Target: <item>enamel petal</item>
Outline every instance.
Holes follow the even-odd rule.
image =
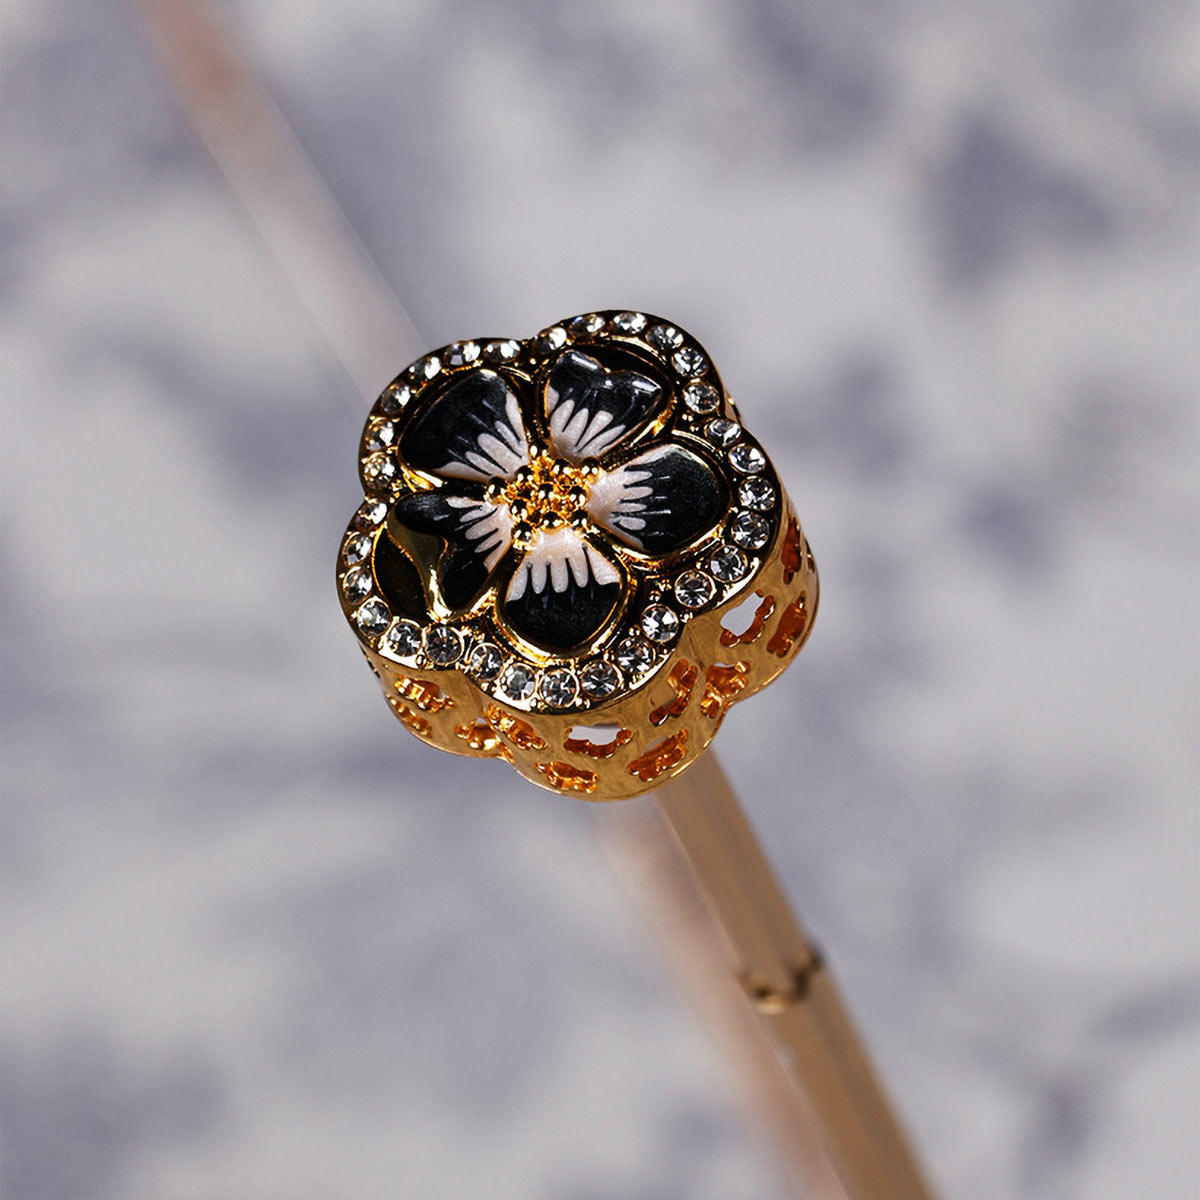
[[[529,462],[528,443],[518,397],[503,377],[492,371],[480,368],[458,378],[417,416],[401,438],[401,456],[414,468],[437,476],[486,481],[495,477],[510,478],[519,467]]]
[[[633,547],[652,554],[670,553],[695,541],[717,523],[724,510],[723,492],[712,467],[700,456],[679,445],[667,444],[652,448],[622,466],[601,476],[592,487],[586,509],[594,521]]]
[[[441,490],[417,493],[401,498],[394,508],[400,522],[416,532],[436,534],[445,540],[446,548],[439,565],[439,580],[443,597],[454,609],[468,605],[481,593],[511,543],[512,518],[506,506],[493,504]]]
[[[661,383],[635,370],[610,368],[592,355],[572,348],[560,355],[547,376],[544,398],[551,443],[555,454],[573,461],[600,456],[653,419],[666,401],[666,392]]]
[[[622,576],[616,565],[593,544],[583,539],[575,530],[565,527],[539,534],[515,570],[504,598],[504,618],[523,639],[547,649],[563,651],[587,642],[603,627],[621,600]]]

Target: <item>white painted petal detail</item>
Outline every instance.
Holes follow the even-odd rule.
[[[602,474],[591,487],[586,509],[593,521],[635,549],[656,555],[682,548],[713,527],[723,512],[722,494],[711,464],[693,451],[676,443],[666,443],[649,449],[623,465]]]
[[[459,511],[459,524],[475,553],[483,555],[487,571],[492,571],[506,552],[511,543],[513,520],[507,505],[473,501],[466,497],[446,497],[447,505]]]
[[[669,446],[661,446],[613,471],[605,472],[591,487],[586,509],[591,518],[598,524],[620,534],[637,549],[645,548],[636,534],[645,527],[645,514],[650,511],[647,503],[654,494],[654,488],[646,482],[653,479],[653,465],[670,452]]]
[[[473,446],[459,458],[450,459],[440,466],[438,473],[446,477],[486,481],[496,477],[511,479],[519,467],[530,463],[529,449],[514,397],[510,403],[510,419],[515,415],[516,427],[497,420],[493,432],[479,432]]]
[[[563,527],[555,530],[539,532],[513,574],[506,595],[508,602],[523,598],[527,588],[540,595],[548,586],[557,593],[566,592],[572,581],[581,588],[592,578],[601,586],[620,582],[620,575],[615,566],[586,542],[573,528]]]
[[[402,455],[415,468],[445,478],[485,481],[498,477],[508,479],[530,459],[528,440],[518,397],[506,378],[483,368],[463,376],[419,414],[401,440]]]
[[[590,412],[576,406],[572,400],[561,401],[554,388],[547,388],[548,407],[551,413],[550,422],[551,443],[555,453],[576,461],[586,457],[598,457],[618,441],[627,431],[625,426],[614,424],[611,414],[603,411]]]
[[[544,401],[551,446],[555,454],[573,461],[599,457],[652,419],[664,400],[664,390],[659,382],[633,370],[609,370],[596,357],[571,348],[561,355],[546,378]]]

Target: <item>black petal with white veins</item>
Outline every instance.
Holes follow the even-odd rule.
[[[663,444],[650,449],[620,467],[601,476],[591,488],[587,509],[593,520],[636,549],[653,554],[671,553],[693,542],[717,523],[725,511],[724,493],[712,467],[697,454],[676,444]]]
[[[572,461],[599,456],[652,420],[665,403],[667,392],[660,382],[638,370],[606,365],[592,353],[571,349],[562,353],[552,367],[546,379],[544,397],[551,444],[555,453]],[[615,362],[629,362],[624,356]]]
[[[500,374],[480,368],[458,378],[420,412],[402,436],[400,449],[403,460],[418,470],[445,477],[485,481],[495,477],[510,478],[517,469],[529,461],[528,444],[517,395]]]
[[[504,615],[511,628],[529,643],[554,651],[565,651],[589,641],[603,627],[618,606],[623,589],[620,571],[596,546],[583,540],[573,529],[566,527],[540,534],[515,570],[503,600]]]
[[[446,549],[440,561],[438,574],[443,598],[453,608],[462,608],[473,602],[483,590],[510,545],[512,521],[508,509],[443,489],[407,495],[398,500],[394,509],[397,519],[414,532],[435,534],[446,541]]]

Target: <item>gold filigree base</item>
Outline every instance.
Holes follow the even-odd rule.
[[[423,671],[395,663],[366,646],[362,648],[396,717],[417,737],[438,749],[469,756],[503,758],[538,787],[595,801],[621,800],[652,790],[687,769],[710,744],[730,706],[764,688],[784,670],[807,640],[817,611],[819,584],[814,559],[791,504],[785,500],[785,515],[752,590],[689,621],[673,652],[649,683],[606,704],[597,704],[584,714],[521,711],[478,689],[467,676],[455,671]],[[725,625],[731,613],[741,608],[748,595],[756,602],[748,626],[736,632]]]

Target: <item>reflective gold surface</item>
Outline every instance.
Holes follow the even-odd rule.
[[[744,592],[723,606],[689,620],[671,656],[646,687],[605,704],[597,704],[585,714],[517,711],[483,692],[459,671],[418,672],[390,661],[366,646],[362,647],[394,711],[409,730],[428,744],[453,753],[506,759],[525,777],[542,788],[597,801],[618,800],[645,792],[686,770],[709,746],[730,706],[753,695],[779,675],[799,652],[811,630],[818,603],[819,585],[815,562],[790,504],[775,543],[764,551],[765,564],[749,594],[761,597],[748,628],[735,634],[723,624],[744,601]],[[612,739],[587,733],[589,729],[614,726],[618,732]]]

